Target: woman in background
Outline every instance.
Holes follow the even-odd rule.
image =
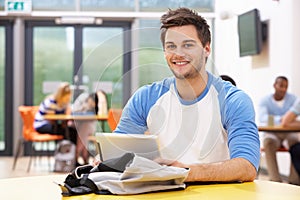
[[[71,112],[70,106],[71,94],[72,94],[69,82],[64,82],[60,84],[55,93],[48,96],[42,101],[39,107],[39,111],[35,115],[34,127],[36,131],[42,134],[45,133],[50,134],[63,135],[67,139],[71,140],[75,145],[77,136],[75,129],[71,127],[67,127],[67,124],[59,123],[55,121],[45,119],[44,116],[48,114],[67,114]],[[67,128],[69,135],[65,135],[67,134]]]

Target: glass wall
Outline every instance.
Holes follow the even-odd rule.
[[[212,12],[214,9],[214,0],[187,0],[140,0],[139,3],[140,11],[149,11],[147,12],[154,11],[165,11],[169,8],[174,9],[174,8],[183,7],[193,8],[199,12]]]
[[[100,0],[102,1],[96,0],[83,0],[81,1],[80,2],[80,10],[83,11],[134,11],[135,0]]]
[[[76,1],[78,0],[50,0],[52,1],[46,0],[42,0],[44,1],[38,0],[32,0],[32,10],[39,11],[74,11],[76,7]]]
[[[139,75],[139,86],[151,83],[154,81],[160,80],[171,75],[171,73],[164,58],[164,54],[160,39],[160,24],[159,20],[139,20],[140,27],[139,32],[139,47],[138,51],[139,69],[138,67]]]
[[[13,48],[12,44],[13,44],[12,38],[13,34],[13,26],[12,22],[7,20],[8,21],[0,21],[0,155],[10,155],[12,151],[12,138],[13,138],[12,134],[14,129],[12,121],[13,115],[12,116],[13,104],[13,92],[12,85],[13,63],[12,58],[13,52]]]
[[[106,93],[108,97],[109,107],[119,108],[122,107],[122,95],[123,57],[123,29],[118,27],[114,28],[104,27],[87,27],[83,29],[83,65],[82,63],[83,71],[83,83],[88,85],[90,91],[102,90]]]
[[[71,27],[35,27],[33,31],[33,57],[34,79],[34,99],[33,104],[38,105],[43,100],[46,95],[55,91],[55,84],[51,86],[51,82],[57,82],[66,81],[72,83],[73,71],[73,62],[74,40],[74,29]]]
[[[44,1],[38,0],[32,0],[32,10],[41,11],[87,11],[143,11],[150,12],[154,11],[156,12],[161,11],[165,11],[169,8],[187,7],[192,8],[200,12],[212,12],[214,9],[214,0],[179,0],[53,0],[49,1],[45,0]],[[1,7],[1,0],[0,5]]]

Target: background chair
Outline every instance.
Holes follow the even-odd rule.
[[[112,109],[112,108],[108,110],[108,117],[107,122],[109,127],[112,133],[115,130],[120,119],[122,114],[122,109]],[[96,151],[95,155],[96,153],[100,154],[100,148],[96,140],[96,137],[93,135],[92,135],[88,137],[89,142],[93,143],[96,148],[95,151]],[[103,128],[102,130],[104,130]]]
[[[21,150],[21,148],[24,144],[26,142],[31,144],[30,153],[30,158],[27,170],[28,173],[30,171],[31,163],[34,150],[34,145],[36,142],[47,143],[47,152],[49,149],[48,143],[51,141],[55,141],[62,140],[64,136],[60,135],[46,134],[41,134],[36,131],[35,130],[33,124],[35,115],[38,110],[39,106],[19,106],[19,112],[21,116],[23,123],[22,138],[19,139],[17,147],[17,151],[14,158],[13,166],[13,170],[14,170]],[[48,151],[48,156],[49,156],[49,152]]]
[[[115,130],[120,119],[122,114],[122,109],[111,109],[113,108],[109,109],[108,114],[108,120],[107,120],[109,127],[113,133],[114,129]]]

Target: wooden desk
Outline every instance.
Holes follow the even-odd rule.
[[[168,199],[176,200],[197,199],[207,199],[212,200],[216,199],[231,200],[237,199],[242,200],[299,200],[300,196],[300,187],[298,186],[282,183],[255,180],[255,182],[223,184],[201,185],[188,186],[185,190],[163,192],[159,192],[135,195],[100,195],[92,194],[67,197],[62,197],[60,188],[53,182],[62,183],[67,175],[51,175],[47,176],[25,177],[20,178],[0,179],[0,195],[1,199],[10,199],[17,200],[21,199],[40,200],[55,200],[60,199],[64,200],[77,199],[93,200],[104,199],[134,200],[159,199],[163,200]]]
[[[107,121],[108,117],[108,115],[81,115],[59,114],[48,114],[50,115],[46,115],[43,117],[47,120],[53,120],[57,121],[58,120],[65,121],[72,120],[77,121],[81,121],[96,120],[101,121],[102,124],[101,125],[102,130],[104,131],[105,126],[104,125],[104,121]]]
[[[92,120],[105,121],[109,118],[108,117],[107,115],[72,115],[58,114],[54,114],[52,115],[45,115],[44,118],[48,120]]]
[[[259,131],[270,132],[300,132],[300,127],[285,127],[278,125],[274,125],[276,126],[259,126],[258,129]]]

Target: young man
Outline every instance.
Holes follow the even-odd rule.
[[[287,93],[288,83],[288,79],[283,76],[278,76],[275,80],[273,86],[275,90],[273,94],[269,94],[261,100],[259,107],[259,117],[260,123],[267,124],[268,116],[272,116],[275,125],[279,125],[282,117],[292,106],[296,100],[296,96],[289,93]],[[279,173],[277,161],[276,156],[277,149],[282,145],[284,140],[287,140],[288,147],[290,147],[298,141],[297,133],[288,133],[290,134],[282,133],[275,133],[265,132],[262,137],[263,139],[263,144],[265,151],[266,162],[270,180],[280,182],[282,181]],[[297,174],[293,166],[291,165],[289,180],[290,183],[297,183],[298,181]]]
[[[255,179],[259,163],[260,151],[258,132],[255,122],[255,115],[252,101],[246,94],[229,83],[218,78],[206,71],[205,65],[210,52],[211,35],[206,20],[193,11],[186,8],[180,8],[176,10],[170,10],[161,17],[161,39],[166,60],[174,76],[141,88],[133,95],[125,107],[119,124],[115,132],[120,133],[135,133],[142,134],[146,132],[158,135],[161,154],[160,163],[180,167],[191,168],[186,182],[199,181],[251,181]]]

